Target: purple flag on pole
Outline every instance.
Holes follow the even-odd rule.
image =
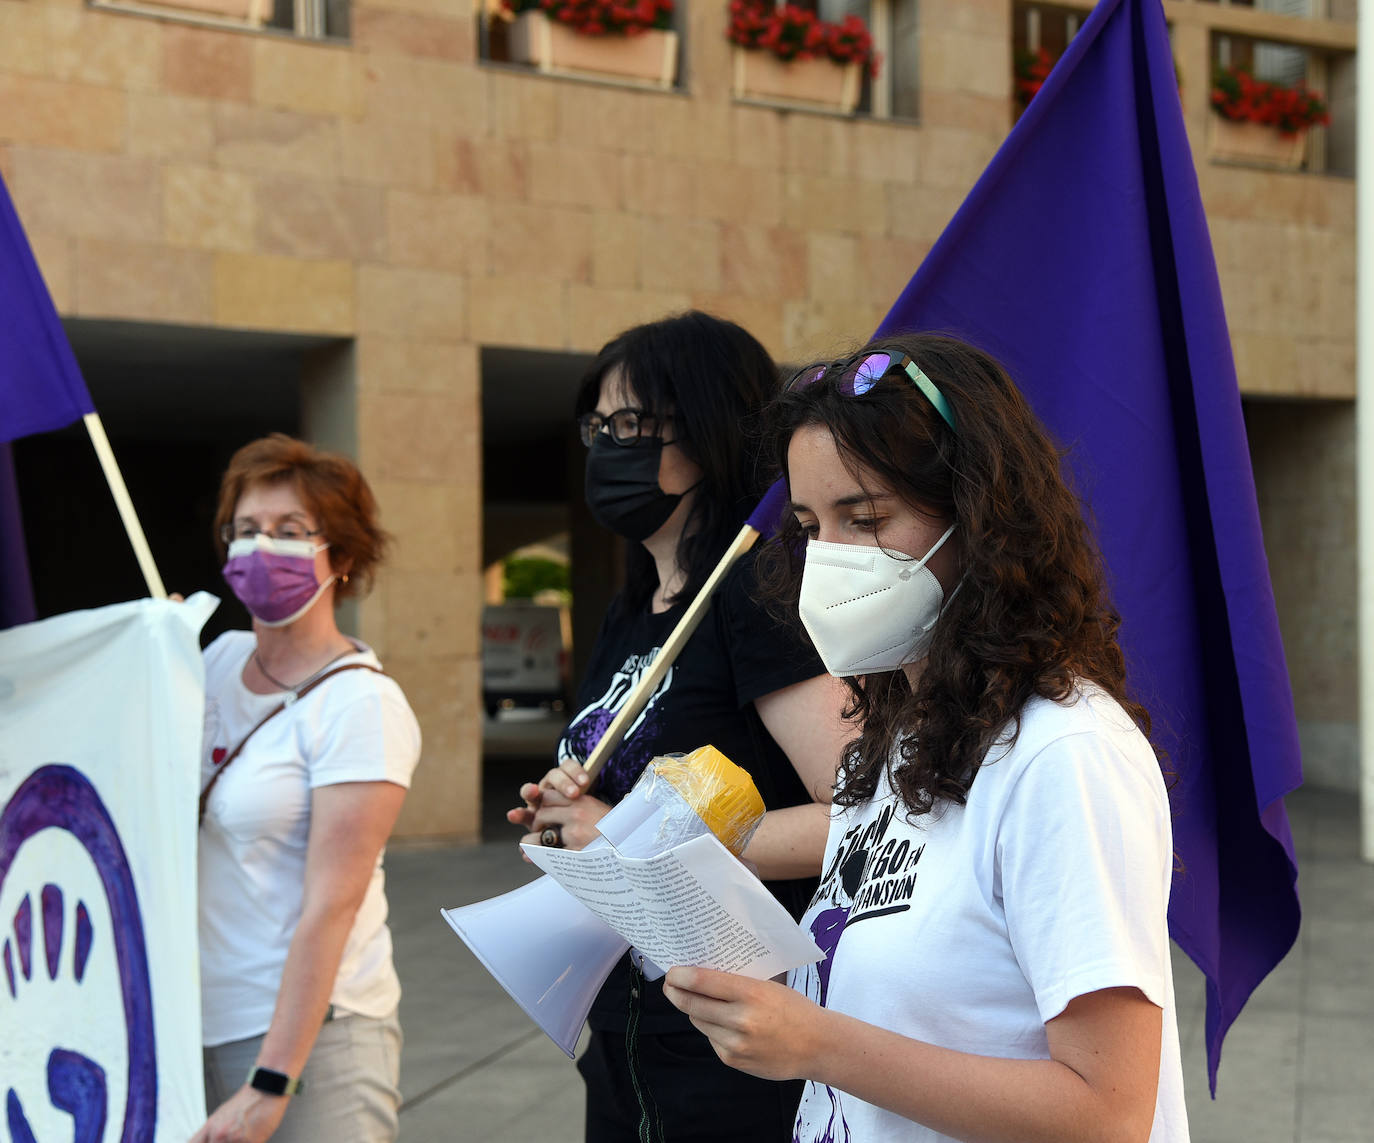
[[[1179,102],[1165,18],[1159,0],[1101,0],[883,323],[879,333],[913,329],[948,332],[981,346],[1003,362],[1054,435],[1071,449],[1069,463],[1092,512],[1118,606],[1132,689],[1150,711],[1174,773],[1175,844],[1180,862],[1170,902],[1171,934],[1206,974],[1208,1071],[1213,1093],[1223,1036],[1256,986],[1292,947],[1299,926],[1295,855],[1282,797],[1302,782],[1296,724],[1260,529],[1237,383],[1213,254]]]
[[[0,179],[0,322],[0,442],[7,442],[26,435],[60,428],[95,410],[54,307],[4,185]]]
[[[785,481],[780,477],[770,486],[745,522],[759,532],[765,540],[777,532],[788,500],[788,493]]]
[[[0,629],[36,619],[21,521],[19,499],[8,442],[26,435],[60,428],[95,410],[52,302],[3,183],[0,178],[0,434]]]

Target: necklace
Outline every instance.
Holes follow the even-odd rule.
[[[256,647],[253,652],[253,659],[259,670],[268,681],[284,691],[296,692],[323,672],[334,663],[348,655],[356,653],[355,649],[351,647],[332,658],[314,672],[294,685],[288,684],[277,678],[269,672],[262,661]]]

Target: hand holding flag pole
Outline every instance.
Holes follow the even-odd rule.
[[[761,535],[770,535],[776,529],[786,497],[785,485],[780,479],[769,488],[724,554],[637,684],[584,763],[584,770],[594,779],[622,741],[628,729],[640,714],[708,610],[712,596],[735,563],[754,546]]]

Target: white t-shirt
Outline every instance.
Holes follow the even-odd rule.
[[[1135,986],[1164,1011],[1159,1085],[1151,1143],[1186,1143],[1188,1136],[1166,918],[1172,867],[1172,835],[1168,800],[1157,761],[1146,740],[1117,703],[1097,688],[1085,686],[1066,704],[1035,698],[1025,706],[1016,742],[994,744],[971,786],[966,806],[947,804],[910,822],[884,776],[872,801],[839,812],[830,826],[821,887],[801,923],[830,957],[793,972],[790,984],[820,1004],[918,1040],[968,1053],[1005,1058],[1049,1058],[1045,1024],[1077,996],[1109,987]],[[944,1141],[947,1137],[841,1091],[811,1082],[805,1088],[794,1131],[794,1143]]]
[[[270,719],[250,739],[213,788],[199,837],[199,920],[204,1044],[211,1046],[263,1034],[270,1024],[287,952],[301,912],[310,817],[310,792],[318,786],[357,781],[388,781],[407,788],[420,751],[420,729],[404,696],[394,680],[367,670],[350,670],[333,677]],[[399,1003],[400,989],[393,965],[380,854],[348,938],[330,1000],[340,1012],[386,1017]],[[202,789],[220,760],[282,699],[282,694],[258,695],[245,688],[240,675],[256,643],[251,633],[239,631],[222,634],[205,651],[207,704]],[[359,651],[331,666],[357,662],[380,666],[371,650],[358,642]]]

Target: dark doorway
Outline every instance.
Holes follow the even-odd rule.
[[[96,408],[102,418],[161,575],[169,591],[207,590],[224,600],[202,633],[207,641],[225,629],[248,626],[248,615],[223,586],[210,536],[218,484],[229,457],[242,444],[269,431],[300,432],[302,376],[306,357],[334,340],[129,322],[71,319],[64,323]],[[148,593],[84,427],[80,423],[65,430],[16,441],[14,453],[30,568],[39,617],[143,597]]]
[[[601,620],[619,583],[623,547],[592,520],[583,500],[584,450],[576,434],[572,409],[580,379],[592,359],[588,355],[486,347],[481,354],[483,434],[483,563],[499,580],[499,562],[529,546],[566,558],[571,602],[571,649],[566,698],[574,698]],[[484,806],[483,831],[488,838],[503,836],[510,828],[503,819],[521,781],[538,780],[552,764],[553,748],[573,708],[543,710],[502,710],[484,720],[484,788],[492,793]]]
[[[573,406],[578,383],[592,358],[588,355],[487,347],[481,353],[483,425],[484,567],[521,545],[545,540],[556,526],[565,535],[571,559],[573,683],[574,688],[620,574],[621,544],[593,522],[584,504],[582,481],[584,450],[578,440],[573,419]]]

